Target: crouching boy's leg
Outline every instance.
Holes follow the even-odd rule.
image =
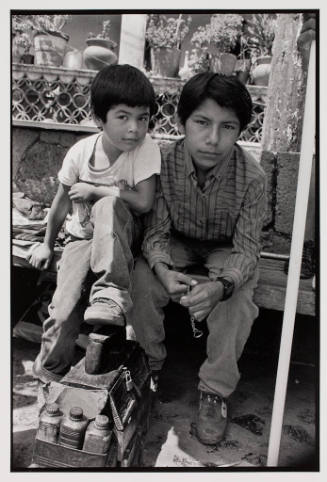
[[[241,288],[235,292],[231,298],[223,302],[218,303],[207,318],[207,323],[209,332],[207,342],[207,357],[200,368],[199,377],[200,403],[196,426],[196,432],[200,441],[206,444],[216,444],[223,438],[227,425],[227,399],[234,391],[240,378],[238,367],[238,362],[250,333],[253,322],[258,315],[258,309],[253,300],[253,294],[257,283],[258,273]]]
[[[136,235],[136,224],[132,214],[123,201],[115,197],[107,196],[96,202],[92,209],[92,220],[94,228],[91,252],[91,269],[97,277],[91,289],[90,296],[90,305],[85,312],[84,318],[88,323],[96,325],[113,325],[124,326],[126,314],[132,307],[131,294],[131,283],[130,278],[134,263],[131,247]]]
[[[163,308],[169,303],[169,295],[163,286],[154,274],[142,256],[137,260],[132,279],[133,289],[132,293],[133,303],[133,307],[129,315],[135,332],[136,338],[148,356],[151,371],[158,371],[161,369],[166,357],[164,322],[164,315]]]
[[[43,332],[40,351],[34,363],[33,368],[34,376],[44,382],[55,381],[59,381],[69,370],[74,359],[75,347],[75,341],[79,334],[80,326],[82,319],[76,308],[81,297],[83,285],[88,272],[90,251],[90,241],[84,240],[74,241],[66,245],[60,263],[57,279],[57,287],[53,296],[52,302],[49,306],[49,318],[43,323]]]

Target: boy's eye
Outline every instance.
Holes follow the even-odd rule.
[[[202,126],[204,126],[208,125],[208,122],[205,120],[201,119],[197,119],[194,121],[198,124]]]
[[[225,129],[230,130],[235,130],[236,127],[234,125],[230,124],[225,124],[224,127]]]
[[[118,115],[118,119],[123,120],[127,120],[128,116],[127,118],[127,115],[121,114],[122,115]]]
[[[149,117],[148,116],[144,116],[140,118],[140,121],[143,122],[148,122],[149,121]]]

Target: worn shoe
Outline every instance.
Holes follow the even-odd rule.
[[[198,415],[196,422],[196,428],[195,432],[197,437],[201,443],[209,445],[215,445],[223,439],[227,425],[227,405],[225,399],[216,394],[200,391],[200,398]]]
[[[122,310],[119,305],[110,299],[102,298],[96,298],[92,303],[86,310],[84,314],[84,320],[88,323],[94,325],[108,325],[125,326],[125,317]]]

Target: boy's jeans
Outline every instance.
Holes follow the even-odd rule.
[[[207,357],[200,368],[199,375],[199,389],[204,391],[218,394],[226,399],[235,389],[240,377],[237,363],[250,333],[253,322],[258,314],[258,309],[253,300],[253,293],[257,283],[258,275],[257,270],[255,275],[233,294],[231,298],[216,305],[207,318],[206,322],[208,327],[207,350]],[[160,370],[167,355],[164,343],[165,335],[163,322],[164,318],[163,308],[167,305],[170,299],[169,295],[143,258],[137,260],[133,276],[133,306],[131,314],[131,320],[137,339],[149,357],[150,369]],[[171,255],[177,270],[181,270],[200,263],[208,269],[208,278],[215,279],[219,275],[225,259],[230,252],[230,248],[213,248],[211,243],[191,241],[187,242],[172,238],[171,243]]]
[[[109,196],[101,199],[94,204],[91,217],[94,227],[93,238],[88,240],[74,240],[66,245],[63,252],[57,277],[57,286],[49,308],[49,318],[44,322],[41,349],[35,361],[33,369],[35,376],[44,381],[58,381],[69,369],[73,360],[75,343],[83,317],[78,313],[77,306],[82,294],[83,284],[90,269],[95,273],[97,279],[92,286],[90,294],[90,304],[96,298],[100,297],[114,300],[122,309],[125,314],[131,307],[130,286],[130,276],[134,263],[131,249],[132,243],[136,236],[136,227],[133,216],[124,203],[118,198]]]

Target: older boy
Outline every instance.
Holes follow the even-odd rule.
[[[260,238],[265,208],[265,175],[256,161],[235,142],[251,118],[252,101],[246,88],[236,78],[208,72],[195,75],[184,85],[178,107],[180,130],[186,137],[172,145],[162,154],[162,168],[153,210],[147,216],[143,252],[144,257],[138,260],[134,273],[132,321],[137,338],[147,353],[155,382],[166,357],[163,308],[171,299],[188,308],[190,315],[197,321],[206,320],[208,328],[207,357],[199,371],[200,404],[196,424],[196,435],[203,444],[215,444],[223,438],[227,423],[227,399],[235,389],[240,377],[237,364],[259,308],[253,303],[253,294],[258,278],[257,267],[260,251]],[[198,283],[192,275],[196,266],[206,270],[207,276],[205,282]]]
[[[58,176],[60,184],[51,208],[44,243],[31,253],[30,262],[35,268],[46,269],[52,257],[54,243],[58,232],[72,207],[72,214],[66,225],[69,237],[61,259],[57,280],[57,287],[49,308],[49,317],[44,323],[41,350],[34,364],[34,375],[44,382],[59,380],[69,369],[73,360],[75,340],[78,336],[81,320],[75,309],[81,297],[83,285],[89,270],[97,277],[90,291],[90,305],[85,311],[84,320],[93,325],[109,324],[123,326],[127,311],[131,308],[130,285],[130,275],[133,265],[132,243],[136,240],[139,223],[138,216],[150,210],[154,199],[156,174],[160,173],[160,150],[147,133],[150,118],[155,108],[155,95],[151,83],[141,71],[129,65],[116,65],[104,68],[96,75],[91,88],[91,104],[95,120],[102,131],[78,141],[67,153]]]

